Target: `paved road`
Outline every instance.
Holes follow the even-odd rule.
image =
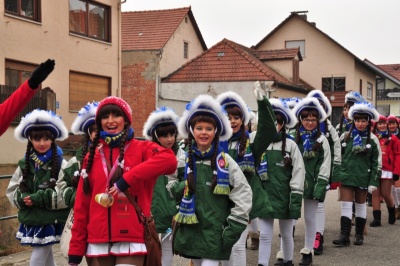
[[[332,240],[338,236],[339,231],[340,209],[340,204],[336,201],[337,195],[337,191],[331,191],[327,193],[326,202],[326,211],[327,209],[325,236],[324,254],[319,256],[314,257],[314,266],[337,265],[337,266],[350,265],[370,266],[375,265],[385,266],[386,265],[400,265],[399,247],[400,245],[400,222],[393,225],[387,225],[387,211],[384,203],[382,206],[382,227],[374,228],[368,227],[368,232],[365,238],[363,246],[355,246],[352,244],[346,247],[336,247],[332,244]],[[22,252],[7,256],[0,257],[0,266],[25,265],[29,265],[30,251]],[[300,218],[296,225],[295,238],[295,246],[294,262],[297,266],[301,258],[299,253],[304,244],[304,222]],[[271,265],[275,262],[275,255],[279,246],[278,227],[276,222],[274,228],[275,233],[272,250]],[[258,251],[247,250],[247,266],[257,266]],[[59,250],[59,245],[55,245],[53,248],[58,266],[67,265],[66,260],[62,256]],[[185,258],[174,257],[174,266],[188,266],[189,262]],[[372,207],[367,208],[368,215],[367,224],[372,220]],[[351,233],[354,237],[354,226]],[[86,266],[83,262],[81,265]]]

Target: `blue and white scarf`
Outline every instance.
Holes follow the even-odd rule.
[[[352,152],[357,153],[362,152],[364,151],[366,147],[369,148],[368,146],[365,147],[364,147],[362,139],[363,137],[367,137],[369,133],[368,129],[366,129],[362,131],[360,131],[355,128],[354,128],[351,133],[351,137],[353,138],[353,143]]]
[[[317,139],[316,140],[316,135],[318,131],[318,128],[316,128],[310,131],[307,130],[306,131],[302,125],[299,130],[301,139],[303,144],[303,150],[304,148],[303,154],[303,158],[312,158],[316,157],[316,152],[312,150],[314,144]]]
[[[390,137],[388,130],[383,131],[379,131],[377,128],[375,131],[376,135],[378,138],[379,139],[383,138],[387,138]]]
[[[345,128],[345,131],[349,131],[351,127],[352,123],[352,120],[349,119],[349,120],[344,117],[343,118],[343,126],[341,126]]]
[[[50,148],[46,153],[42,154],[37,153],[35,149],[32,148],[30,152],[29,158],[31,162],[33,162],[35,167],[35,171],[37,171],[44,165],[51,160],[52,160],[52,149]],[[58,146],[57,147],[57,155],[61,156],[63,153],[62,149]]]
[[[194,167],[193,171],[188,164],[188,156],[186,159],[185,171],[184,176],[185,184],[184,195],[181,202],[179,208],[179,212],[175,216],[175,221],[186,224],[194,224],[199,222],[195,213],[195,195],[189,191],[188,183],[187,179],[189,173],[193,172],[195,181],[196,183],[196,159],[203,160],[211,158],[214,152],[214,148],[212,145],[207,151],[203,152],[197,149],[195,145],[192,146],[193,153],[192,158],[191,157]],[[213,192],[214,194],[225,195],[229,195],[230,192],[229,179],[228,162],[226,161],[225,154],[220,146],[217,153],[218,154],[216,159],[217,171],[212,173],[217,175],[217,184]]]

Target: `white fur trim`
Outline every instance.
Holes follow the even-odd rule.
[[[166,109],[158,109],[152,112],[145,123],[143,129],[143,133],[144,137],[148,140],[152,140],[151,132],[147,132],[152,129],[154,130],[153,127],[158,124],[169,123],[173,123],[177,125],[179,118],[177,114],[173,111],[173,109],[166,107],[162,107]]]
[[[98,103],[99,102],[91,102],[93,103],[88,102],[84,107],[82,107],[74,121],[71,126],[71,132],[76,135],[80,134],[84,134],[88,133],[81,130],[81,127],[85,124],[89,122],[90,124],[95,123],[95,117],[97,109]],[[87,126],[86,124],[85,127]]]
[[[246,104],[242,97],[238,94],[232,91],[227,91],[217,96],[216,100],[222,105],[238,105],[241,110],[242,110],[243,116],[242,121],[243,119],[243,124],[246,125],[249,123],[250,119],[250,114],[249,112]]]
[[[326,120],[327,116],[324,109],[320,103],[319,102],[317,98],[311,97],[305,97],[307,98],[303,98],[303,100],[298,102],[294,107],[292,110],[292,111],[299,120],[300,114],[303,109],[312,109],[316,110],[319,114],[319,122],[322,122]]]
[[[286,102],[285,103],[283,99],[279,99],[273,98],[269,100],[273,109],[274,109],[274,112],[283,113],[285,114],[285,119],[288,121],[285,121],[285,126],[288,128],[292,128],[297,124],[298,120],[294,114],[287,105]]]
[[[219,132],[220,136],[220,141],[229,140],[232,134],[232,129],[230,125],[230,122],[227,115],[224,111],[219,103],[214,98],[209,95],[203,95],[198,96],[190,103],[186,106],[186,109],[183,114],[178,123],[178,132],[182,138],[188,138],[189,134],[188,121],[194,114],[200,111],[199,106],[201,105],[206,106],[209,110],[210,114],[212,113],[219,118],[218,124],[221,124],[223,133]],[[200,110],[205,110],[204,108]]]
[[[359,114],[367,114],[373,122],[374,121],[378,121],[379,119],[379,114],[375,108],[371,103],[367,102],[358,102],[351,106],[348,113],[349,118],[353,120],[354,118],[354,114],[358,113]]]
[[[332,111],[332,107],[330,103],[328,98],[326,97],[322,91],[318,90],[313,90],[308,93],[307,97],[315,97],[322,100],[325,106],[325,111],[327,116],[329,117],[331,115]]]

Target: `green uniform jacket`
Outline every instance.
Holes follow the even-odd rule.
[[[178,211],[177,205],[177,201],[168,191],[166,187],[168,183],[169,177],[165,175],[158,178],[154,188],[152,200],[151,211],[155,221],[156,229],[157,233],[166,233],[167,229],[172,227],[172,221],[173,217]],[[183,173],[185,165],[184,157],[181,156],[184,155],[184,151],[182,149],[178,149],[176,156],[178,161],[178,168],[173,176],[178,177],[183,177]]]
[[[50,181],[52,161],[50,161],[43,165],[39,170],[35,172],[34,165],[30,164],[28,169],[29,173],[29,178],[25,181],[31,192],[21,193],[19,189],[19,180],[25,168],[25,159],[21,159],[18,164],[18,167],[10,181],[6,193],[11,204],[19,209],[18,214],[18,219],[20,223],[27,225],[37,226],[54,224],[59,223],[65,223],[70,210],[64,203],[60,205],[60,196],[55,189],[47,188],[43,189],[39,187],[44,185]],[[25,196],[30,196],[33,204],[32,206],[26,206],[23,200]],[[65,160],[62,160],[61,167],[65,167],[67,163]]]
[[[341,160],[341,149],[340,140],[337,132],[335,128],[334,128],[329,120],[327,120],[327,124],[328,128],[327,131],[328,133],[326,137],[327,137],[329,143],[331,155],[331,169],[330,182],[332,182],[332,179],[334,175],[338,175],[340,170]]]
[[[227,154],[225,154],[228,165],[229,179],[231,190],[229,196],[221,195],[216,195],[211,191],[210,186],[212,181],[213,171],[210,164],[210,160],[196,161],[196,191],[194,199],[195,203],[195,212],[199,223],[195,224],[181,224],[177,227],[174,242],[174,250],[182,256],[192,258],[204,258],[214,260],[229,260],[232,246],[236,243],[247,226],[249,221],[249,213],[251,209],[252,201],[252,191],[245,177],[237,163]],[[177,180],[172,180],[168,186],[170,189],[172,184],[178,185]]]
[[[370,143],[371,147],[367,153],[352,153],[353,139],[350,138],[343,150],[342,155],[342,163],[340,169],[340,174],[333,181],[339,182],[343,185],[347,186],[351,186],[364,188],[368,188],[368,186],[372,186],[379,187],[379,179],[381,175],[382,161],[381,149],[378,138],[373,134],[370,135]],[[341,135],[340,139],[342,142],[348,133],[346,133]],[[366,137],[362,137],[364,147],[366,144]]]

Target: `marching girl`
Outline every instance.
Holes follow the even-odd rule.
[[[84,255],[92,259],[92,266],[100,265],[104,266],[121,264],[128,265],[143,265],[147,251],[144,238],[144,228],[139,219],[135,208],[124,194],[128,193],[134,198],[146,217],[150,216],[150,208],[154,186],[158,177],[164,174],[174,174],[177,165],[176,158],[172,150],[164,148],[153,142],[137,140],[133,138],[132,119],[132,112],[130,106],[120,98],[111,96],[100,101],[96,111],[95,121],[98,131],[83,162],[74,207],[74,220],[69,251],[69,265],[78,265]]]
[[[340,122],[336,127],[339,137],[345,132],[349,131],[352,124],[352,122],[348,115],[348,112],[350,108],[354,103],[359,102],[366,102],[366,101],[363,96],[359,93],[350,91],[345,96],[345,102],[342,115],[340,119]]]
[[[295,140],[303,156],[306,173],[305,178],[303,199],[305,227],[305,243],[304,248],[300,251],[302,258],[299,265],[311,265],[313,260],[313,248],[316,232],[316,214],[319,201],[323,202],[325,198],[326,188],[329,183],[329,178],[331,171],[331,155],[329,143],[325,136],[321,133],[320,123],[326,120],[327,117],[324,109],[316,98],[312,97],[307,97],[295,105],[292,110],[299,121],[296,128],[296,135]]]
[[[394,179],[394,183],[392,187],[392,196],[394,200],[395,207],[395,211],[396,219],[400,219],[400,181],[397,179],[396,181],[397,176],[394,176],[393,181]],[[394,135],[400,140],[399,120],[393,115],[389,115],[387,118],[388,125],[388,129],[391,134]]]
[[[337,189],[339,182],[333,183],[331,182],[332,176],[338,174],[341,162],[341,149],[340,142],[337,131],[332,125],[328,118],[326,120],[320,123],[320,129],[327,139],[329,143],[331,155],[331,169],[329,187],[328,185],[327,190],[333,190]],[[325,221],[325,206],[324,202],[319,202],[318,204],[316,220],[317,224],[317,231],[314,242],[314,247],[313,247],[315,255],[321,255],[323,252],[324,235]],[[312,90],[306,97],[313,97],[317,98],[324,109],[326,113],[327,117],[331,116],[332,108],[328,99],[321,90]]]
[[[392,195],[392,190],[393,180],[398,180],[400,172],[400,143],[396,136],[389,133],[387,125],[387,117],[380,115],[378,120],[375,124],[373,132],[378,138],[382,154],[382,173],[379,179],[379,187],[372,194],[373,220],[370,224],[371,227],[381,226],[381,203],[380,199],[383,198],[387,206],[388,212],[388,224],[394,224],[396,220],[394,201]]]
[[[229,140],[233,132],[227,116],[219,103],[209,95],[200,95],[188,104],[178,124],[179,134],[184,138],[188,138],[188,145],[185,169],[185,186],[182,201],[180,205],[178,214],[174,218],[177,224],[174,230],[174,253],[186,258],[190,258],[195,266],[218,266],[220,260],[228,260],[233,246],[239,239],[242,233],[246,228],[249,221],[249,214],[252,202],[252,191],[241,169],[232,157],[223,151],[219,145],[221,141]],[[170,181],[169,188],[180,184],[176,181]]]
[[[185,155],[183,150],[178,145],[176,140],[178,131],[177,128],[177,123],[179,118],[173,110],[167,107],[162,106],[151,113],[144,125],[143,132],[146,139],[154,142],[165,148],[173,150],[178,162],[178,169],[174,174],[167,176],[165,175],[159,176],[155,185],[153,195],[151,207],[151,212],[154,218],[157,233],[161,234],[161,240],[162,256],[161,260],[163,266],[172,266],[173,261],[172,240],[171,242],[172,224],[173,217],[177,212],[177,201],[170,194],[166,188],[169,178],[177,178],[179,170],[181,172],[180,177],[184,169],[185,161],[184,162]]]
[[[273,232],[274,219],[279,219],[279,223],[282,245],[283,258],[279,265],[293,265],[293,252],[294,248],[293,235],[293,219],[298,219],[301,215],[302,198],[304,185],[305,173],[303,158],[297,145],[291,138],[286,135],[286,129],[294,127],[297,122],[296,118],[283,100],[279,99],[271,99],[270,102],[277,121],[276,127],[278,134],[274,135],[273,141],[264,151],[261,162],[258,168],[260,170],[266,165],[268,169],[267,176],[265,172],[260,175],[264,177],[264,186],[273,208],[273,212],[259,218],[260,234],[260,241],[258,265],[268,265],[270,257]],[[265,125],[271,122],[269,118],[261,113],[268,113],[268,101],[266,97],[257,97],[260,115],[259,122],[259,128],[254,146],[259,147],[263,144],[258,142],[264,137],[269,138],[269,131],[265,131]],[[262,95],[257,86],[254,91],[256,95]]]
[[[349,109],[349,118],[353,121],[350,130],[340,137],[342,145],[342,162],[339,176],[334,176],[333,182],[341,182],[339,189],[339,199],[341,202],[341,218],[340,222],[341,228],[341,232],[339,238],[333,241],[334,245],[345,246],[350,244],[349,236],[351,229],[352,206],[354,199],[355,205],[355,229],[356,231],[354,245],[362,245],[364,238],[363,233],[366,221],[367,214],[365,202],[368,190],[371,194],[375,190],[379,184],[379,178],[381,174],[381,152],[378,138],[371,132],[371,120],[379,120],[379,114],[371,104],[367,102],[357,102]]]
[[[252,208],[250,212],[250,220],[260,217],[264,217],[273,211],[268,198],[268,196],[262,186],[260,178],[257,175],[255,171],[254,159],[251,147],[252,141],[249,134],[245,129],[245,125],[248,125],[250,118],[250,114],[247,106],[242,98],[234,92],[229,91],[219,95],[216,99],[227,112],[233,134],[228,141],[221,141],[220,145],[223,151],[229,154],[236,162],[244,174],[253,192],[252,204]],[[249,227],[249,225],[243,232],[238,242],[233,246],[230,259],[228,262],[223,262],[222,265],[232,265],[241,266],[246,264],[246,248],[245,248]],[[274,135],[274,123],[269,123],[272,128],[268,129],[271,134],[267,137],[271,140]],[[273,117],[268,120],[273,121]]]
[[[18,218],[20,226],[15,238],[21,241],[21,245],[29,245],[33,247],[30,261],[30,265],[55,265],[52,248],[52,245],[59,242],[63,227],[69,212],[69,208],[64,208],[56,205],[59,200],[59,195],[55,192],[55,187],[59,174],[60,169],[65,166],[67,162],[63,158],[61,148],[56,145],[55,140],[65,140],[68,136],[68,131],[60,117],[50,111],[41,110],[37,109],[26,115],[15,129],[14,135],[20,142],[28,141],[25,157],[18,162],[18,168],[11,179],[6,192],[8,198],[12,205],[18,208]]]

